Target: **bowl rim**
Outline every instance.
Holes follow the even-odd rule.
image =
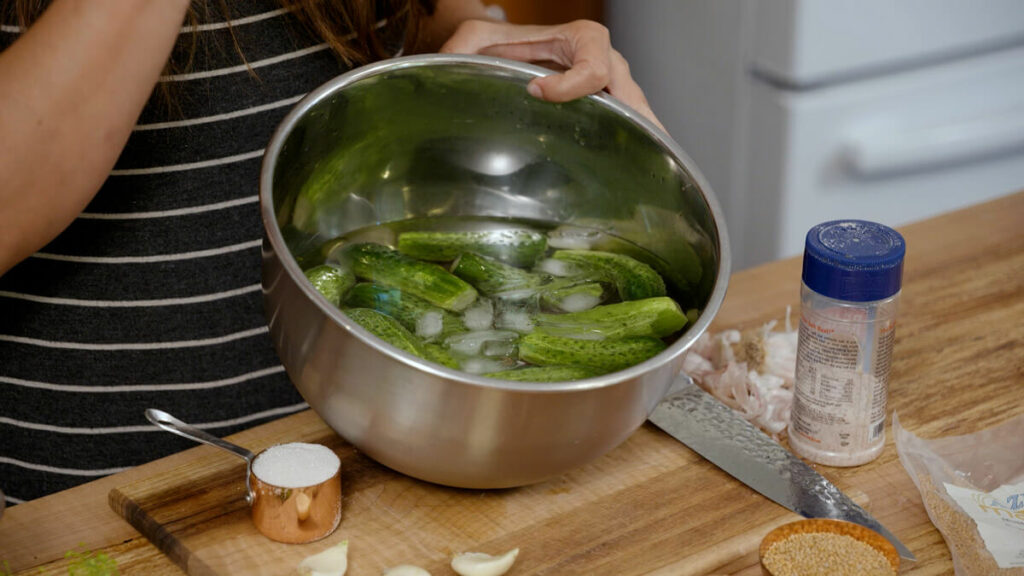
[[[621,382],[638,378],[680,357],[708,328],[724,300],[731,271],[731,252],[725,220],[719,203],[709,184],[694,162],[662,128],[626,104],[604,91],[583,97],[597,102],[635,124],[675,157],[698,187],[711,213],[712,222],[718,231],[719,265],[713,289],[696,323],[664,350],[651,358],[622,370],[594,377],[564,382],[523,382],[489,378],[445,367],[418,357],[387,344],[351,320],[304,279],[304,274],[284,242],[273,207],[274,166],[285,141],[297,123],[309,110],[340,89],[365,79],[392,71],[418,67],[466,64],[518,74],[524,87],[530,79],[556,73],[536,65],[498,57],[466,54],[422,54],[387,59],[352,69],[320,85],[297,102],[276,128],[263,154],[259,186],[259,201],[264,234],[264,257],[269,243],[284,270],[306,295],[332,320],[367,345],[405,364],[432,375],[471,386],[531,393],[560,393],[609,387]]]

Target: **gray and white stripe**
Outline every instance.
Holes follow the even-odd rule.
[[[38,252],[31,257],[42,259],[69,262],[99,264],[142,264],[186,260],[216,256],[238,252],[255,248],[262,246],[262,240],[254,240],[245,242],[211,249],[177,253],[143,256],[118,256],[108,257],[67,255],[42,252]]]
[[[301,94],[266,104],[220,114],[174,121],[170,121],[135,125],[134,131],[145,131],[185,127],[227,120],[260,113],[288,106],[297,102],[306,95]]]
[[[50,383],[0,376],[0,384],[6,384],[20,387],[61,392],[98,394],[113,393],[144,392],[150,393],[159,392],[171,392],[204,390],[234,385],[285,372],[284,366],[277,365],[272,367],[254,371],[224,379],[201,382],[174,383],[134,384],[118,385],[90,386]]]
[[[121,434],[128,434],[144,432],[159,432],[163,430],[151,424],[142,425],[99,427],[70,427],[24,421],[6,417],[0,417],[0,425],[6,425],[33,430],[72,435]],[[210,422],[191,424],[199,429],[215,429],[239,425],[266,418],[291,414],[308,408],[307,403],[303,402],[293,405],[280,407],[251,414],[241,417]],[[9,461],[13,459],[0,457],[0,463],[7,463],[15,465],[20,465]],[[21,462],[26,467],[33,467],[29,463]]]
[[[232,163],[239,162],[261,157],[265,149],[261,149],[229,156],[201,161],[171,165],[141,168],[119,169],[111,170],[110,176],[132,176],[147,175],[192,170],[213,167]]]
[[[282,8],[254,15],[221,22],[203,23],[203,24],[183,26],[180,31],[181,34],[190,34],[196,32],[202,32],[226,29],[256,22],[283,15],[289,12],[289,9]]]
[[[104,300],[51,297],[0,290],[0,297],[15,299],[45,304],[97,308],[132,308],[189,305],[227,299],[260,291],[261,284],[254,284],[245,287],[213,293],[173,298],[141,300]]]
[[[1,334],[0,341],[47,348],[98,351],[118,351],[133,350],[137,351],[162,350],[202,347],[216,345],[267,334],[269,330],[266,325],[255,328],[209,338],[162,342],[142,342],[98,343],[57,341]]]

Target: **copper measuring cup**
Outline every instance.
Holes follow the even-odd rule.
[[[224,440],[183,422],[163,411],[155,409],[146,409],[145,414],[149,421],[160,428],[191,440],[220,448],[246,460],[246,502],[252,507],[252,518],[256,529],[272,540],[288,543],[305,543],[321,539],[332,533],[339,524],[341,517],[341,496],[340,463],[332,476],[323,482],[308,486],[276,486],[261,479],[253,472],[253,464],[257,459],[275,446],[256,454],[247,449]]]

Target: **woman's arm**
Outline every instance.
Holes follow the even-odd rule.
[[[453,36],[461,24],[469,20],[490,20],[485,6],[481,0],[436,0],[434,4],[435,8],[430,16],[421,21],[417,38],[417,44],[411,51],[421,53],[438,52],[447,40]]]
[[[56,0],[26,33],[0,55],[0,271],[0,275],[58,235],[88,204],[114,165],[169,56],[187,10],[190,0]]]
[[[611,45],[608,30],[599,23],[583,20],[552,26],[515,25],[488,19],[484,5],[480,0],[438,0],[433,17],[427,19],[421,27],[418,51],[433,51],[492,55],[521,61],[552,63],[564,68],[564,72],[532,80],[527,89],[535,97],[557,102],[567,101],[603,90],[608,92],[661,126],[650,107],[643,92],[630,75],[628,63]]]

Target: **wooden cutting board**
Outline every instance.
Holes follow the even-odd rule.
[[[376,575],[397,564],[416,564],[436,575],[454,574],[448,566],[453,552],[476,551],[498,554],[513,548],[521,549],[513,574],[707,574],[731,564],[755,565],[757,545],[770,528],[798,517],[749,490],[671,438],[647,423],[622,445],[591,464],[548,482],[518,489],[484,491],[447,488],[411,479],[375,463],[331,432],[313,412],[291,419],[288,429],[272,428],[249,449],[258,450],[283,441],[321,442],[334,450],[342,460],[343,518],[337,531],[322,541],[301,546],[271,542],[254,529],[244,499],[244,463],[232,455],[204,446],[192,449],[198,454],[176,470],[119,487],[110,492],[110,505],[190,575],[292,575],[301,559],[343,540],[349,540],[349,576]],[[863,506],[867,500],[862,491],[849,491]]]
[[[644,426],[619,448],[585,468],[538,486],[492,493],[452,490],[413,481],[373,464],[342,443],[332,444],[345,459],[346,513],[335,539],[350,538],[354,574],[378,575],[381,568],[401,561],[435,567],[434,576],[453,575],[445,566],[447,550],[476,549],[493,553],[518,545],[522,554],[509,576],[533,574],[723,574],[761,576],[755,549],[768,524],[793,517],[704,461],[651,426]],[[903,228],[908,248],[889,404],[906,428],[924,439],[979,432],[1024,412],[1024,403],[1016,401],[1024,386],[1024,268],[1024,192]],[[280,561],[247,522],[241,498],[241,466],[231,456],[207,447],[197,447],[63,492],[8,508],[0,522],[0,556],[24,576],[68,574],[64,551],[83,546],[116,559],[123,575],[181,575],[177,567],[120,519],[124,516],[192,573],[272,573],[269,556],[283,575],[292,572],[291,560]],[[870,496],[869,511],[917,555],[918,563],[904,563],[901,574],[944,576],[953,572],[948,546],[927,516],[916,488],[899,461],[890,433],[883,454],[871,464],[849,469],[818,469],[856,501],[859,491]],[[798,306],[800,259],[794,258],[733,274],[727,298],[711,329],[750,328],[780,317],[787,306]],[[233,435],[232,440],[257,450],[273,443],[321,438],[336,440],[315,416],[305,411]],[[217,552],[217,537],[266,562],[266,572],[239,553],[233,570],[226,568],[225,552]],[[197,489],[202,478],[227,481],[237,495],[228,497],[209,488]],[[122,515],[109,511],[108,499]]]

